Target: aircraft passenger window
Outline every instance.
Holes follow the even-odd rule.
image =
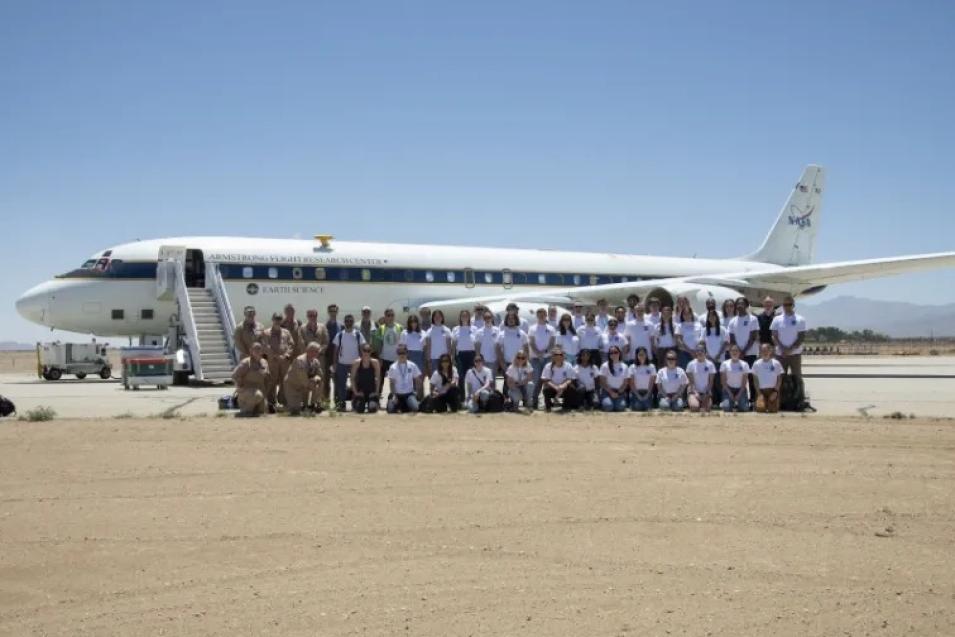
[[[581,285],[581,277],[579,274],[575,274],[574,276],[573,274],[573,284],[576,285]]]
[[[404,277],[405,281],[409,282],[413,282],[414,278],[414,271],[410,270],[405,270],[404,275]]]
[[[513,276],[512,272],[506,270],[502,272],[502,283],[505,288],[511,288],[513,284]]]
[[[152,320],[154,317],[154,309],[141,309],[141,320]]]
[[[620,279],[621,282],[628,282],[629,280],[630,279],[626,276],[621,276]]]
[[[349,279],[350,277],[350,272],[348,268],[341,268],[339,272],[339,279],[344,281]]]
[[[245,266],[242,270],[242,274],[243,278],[249,279],[253,278],[253,268],[249,266]]]
[[[547,275],[545,274],[538,274],[538,283],[542,285],[546,285],[547,283]]]
[[[485,272],[484,275],[484,279],[485,283],[489,284],[493,283],[493,274],[490,272]]]
[[[268,270],[268,277],[271,279],[277,279],[278,277],[278,272],[277,268],[273,267],[269,267]]]
[[[124,309],[111,309],[111,318],[114,320],[124,320]]]
[[[326,273],[324,268],[318,267],[320,268],[315,268],[314,272],[316,280],[326,280]]]
[[[361,272],[361,279],[364,281],[370,281],[371,279],[371,271],[368,269],[362,269]]]
[[[446,274],[447,281],[450,283],[454,283],[455,281],[455,272],[449,270]]]
[[[292,276],[295,280],[302,279],[303,275],[303,273],[302,268],[298,267],[296,267],[292,269]]]
[[[426,281],[430,283],[434,281],[434,275],[433,271],[429,270],[425,272],[425,277]]]
[[[517,284],[521,285],[522,284],[526,284],[528,279],[527,274],[519,272],[519,273],[514,274],[514,280]]]
[[[475,286],[475,273],[470,269],[466,269],[464,273],[464,278],[466,287],[471,288]]]
[[[590,275],[589,279],[590,283],[590,285],[597,285],[599,279],[597,275]]]

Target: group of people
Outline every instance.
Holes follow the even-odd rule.
[[[517,303],[510,303],[500,320],[485,306],[459,312],[456,326],[447,326],[443,312],[423,309],[400,324],[390,307],[375,321],[370,307],[364,307],[358,320],[349,313],[340,322],[336,304],[327,307],[327,319],[320,323],[317,309],[307,310],[305,323],[296,319],[294,306],[287,305],[282,314],[272,314],[270,328],[258,324],[254,307],[245,308],[245,320],[236,327],[233,341],[241,359],[233,375],[240,414],[253,416],[283,408],[295,415],[307,409],[317,412],[330,403],[339,411],[376,412],[384,405],[388,412],[453,412],[466,407],[470,412],[539,409],[541,394],[545,410],[562,409],[709,411],[715,404],[725,411],[778,411],[783,377],[790,375],[798,392],[802,393],[801,353],[806,321],[795,312],[793,297],[784,297],[780,310],[772,297],[765,297],[762,312],[753,314],[745,297],[726,300],[718,310],[714,299],[707,300],[705,312],[697,317],[686,298],[678,297],[672,307],[651,296],[644,304],[636,294],[612,310],[605,300],[598,301],[594,310],[588,312],[580,302],[562,316],[555,306],[537,308],[534,322],[521,317]],[[389,380],[389,395],[383,400],[384,379]]]

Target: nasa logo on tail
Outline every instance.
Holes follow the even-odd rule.
[[[811,216],[816,206],[808,206],[804,211],[795,205],[791,205],[788,220],[789,224],[798,226],[801,229],[811,227]]]

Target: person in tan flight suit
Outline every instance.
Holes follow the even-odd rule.
[[[319,344],[321,349],[319,353],[323,354],[328,347],[329,339],[328,332],[326,326],[318,322],[318,311],[314,309],[309,309],[306,313],[307,320],[299,330],[300,340],[303,348],[308,346],[309,343],[315,342]]]
[[[272,317],[272,327],[261,334],[261,341],[263,345],[269,368],[269,383],[267,387],[266,397],[270,412],[274,413],[277,400],[276,392],[280,389],[287,370],[289,361],[294,357],[294,342],[289,331],[281,326],[283,316],[275,312]]]
[[[319,343],[313,342],[306,347],[306,351],[291,361],[284,379],[284,387],[287,411],[291,415],[299,415],[306,406],[313,406],[318,403],[322,382],[321,368],[322,364],[319,356],[321,349]]]
[[[239,416],[256,416],[266,413],[266,392],[269,381],[269,365],[263,357],[263,347],[261,343],[255,341],[250,347],[250,355],[242,360],[233,373],[232,377],[236,387],[236,394],[239,411]]]
[[[288,330],[292,337],[294,344],[294,354],[297,356],[305,352],[305,343],[301,342],[300,330],[303,324],[295,318],[295,310],[293,304],[287,304],[284,308],[284,317],[281,325],[284,329]]]
[[[264,327],[256,321],[255,307],[247,306],[244,310],[245,319],[240,325],[236,326],[234,333],[234,344],[239,353],[239,361],[250,356],[250,349],[252,344],[260,341]]]

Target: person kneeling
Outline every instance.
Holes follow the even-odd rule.
[[[657,383],[659,390],[659,407],[661,411],[681,412],[685,406],[684,395],[689,382],[688,378],[683,369],[677,366],[677,353],[671,349],[664,354],[665,366],[657,372]]]
[[[713,362],[707,358],[707,352],[705,346],[701,344],[694,351],[695,359],[687,365],[687,371],[690,381],[687,400],[690,411],[695,412],[701,411],[705,413],[710,411],[712,406],[712,395],[714,381],[717,371]]]
[[[322,381],[322,362],[319,357],[321,346],[316,342],[312,342],[307,347],[305,352],[292,360],[289,365],[284,380],[285,401],[287,412],[291,415],[300,415],[306,406],[318,403],[318,398],[321,393]]]
[[[533,383],[534,372],[533,367],[527,362],[527,358],[523,351],[519,351],[514,357],[513,362],[506,370],[505,379],[509,397],[511,410],[516,411],[519,407],[522,400],[528,413],[533,411],[534,381]]]
[[[390,382],[392,392],[387,403],[387,413],[416,413],[419,407],[416,394],[422,383],[422,373],[416,364],[408,359],[408,350],[405,344],[400,344],[397,349],[398,360],[389,368],[387,376]]]
[[[458,373],[453,364],[449,354],[445,353],[438,358],[435,372],[431,376],[431,408],[434,413],[457,412],[460,407],[460,397],[458,389],[459,381]]]
[[[376,413],[379,408],[379,399],[378,387],[380,386],[381,362],[371,357],[372,349],[370,345],[366,343],[361,346],[359,358],[352,364],[350,373],[352,392],[352,408],[357,413]]]
[[[746,361],[741,359],[741,349],[735,344],[730,347],[730,359],[723,362],[720,367],[722,381],[723,399],[720,405],[724,412],[740,411],[745,412],[750,410],[747,392],[748,388],[747,383],[750,372],[750,368]]]
[[[487,410],[488,402],[494,392],[494,374],[490,369],[484,366],[485,360],[481,354],[476,354],[474,358],[474,366],[466,373],[465,380],[467,395],[467,408],[469,412],[474,413]]]
[[[649,351],[642,346],[637,349],[634,362],[630,369],[631,407],[634,411],[647,412],[653,408],[653,392],[656,380],[656,367],[650,362]]]
[[[576,372],[573,367],[565,361],[565,354],[562,348],[554,348],[551,354],[551,361],[544,366],[541,376],[544,386],[542,391],[544,396],[545,410],[550,412],[555,401],[560,401],[560,405],[563,411],[569,411],[579,408],[581,401],[581,393],[577,385]]]
[[[779,411],[779,403],[783,372],[782,364],[773,356],[773,349],[767,342],[761,346],[760,357],[753,365],[752,370],[757,390],[756,411],[764,413],[775,413]]]
[[[263,357],[263,347],[261,343],[256,342],[251,345],[249,357],[242,360],[233,373],[232,377],[236,388],[236,397],[239,409],[238,416],[244,417],[264,415],[267,409],[266,390],[269,380],[269,365]]]
[[[608,350],[607,356],[608,360],[602,364],[599,372],[601,388],[601,410],[608,412],[612,411],[619,412],[624,411],[627,406],[627,387],[629,380],[629,367],[622,362],[621,349],[616,345],[611,345]]]

